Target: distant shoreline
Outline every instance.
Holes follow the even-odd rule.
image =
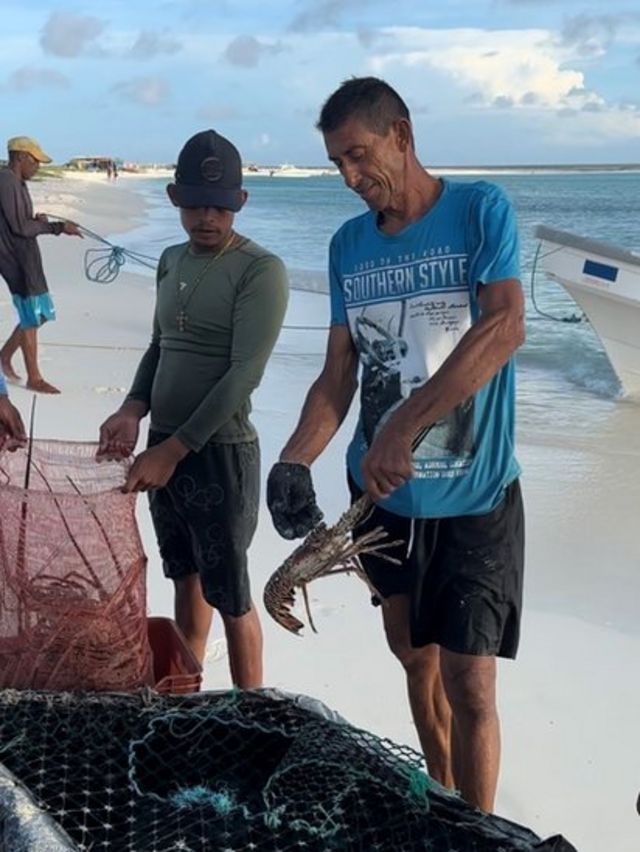
[[[470,175],[506,175],[588,173],[640,173],[640,163],[601,164],[593,163],[591,164],[558,164],[482,165],[458,166],[448,165],[426,165],[426,170],[433,174]],[[245,166],[242,171],[245,177],[257,176],[288,177],[339,176],[338,170],[319,166],[282,167],[264,166]]]
[[[437,175],[478,176],[487,175],[529,175],[627,173],[640,173],[640,163],[592,163],[588,164],[550,164],[488,165],[425,165],[427,172]],[[337,169],[325,166],[296,166],[289,164],[277,166],[264,166],[251,163],[243,165],[243,174],[244,178],[262,177],[285,178],[334,177],[340,176]],[[174,171],[172,167],[166,165],[138,163],[122,167],[119,173],[120,177],[159,178],[173,179]],[[62,166],[50,166],[43,169],[43,177],[61,177],[84,180],[101,181],[106,180],[106,171],[72,170]]]
[[[475,174],[493,173],[506,174],[519,174],[567,173],[604,172],[640,172],[640,163],[616,164],[596,164],[582,164],[522,165],[506,166],[502,165],[484,166],[427,166],[428,171],[444,173]]]

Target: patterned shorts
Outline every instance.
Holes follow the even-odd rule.
[[[149,492],[150,509],[165,573],[168,578],[177,579],[196,573],[200,575],[204,597],[209,604],[221,612],[237,617],[246,613],[251,606],[247,553],[257,526],[260,482],[260,455],[258,441],[235,444],[207,444],[197,453],[191,452],[180,462],[166,487]],[[166,439],[167,435],[150,430],[148,446],[153,446]]]
[[[56,316],[54,304],[50,294],[47,292],[41,294],[28,296],[12,295],[12,300],[19,317],[19,323],[21,328],[37,328],[45,322],[55,320]]]

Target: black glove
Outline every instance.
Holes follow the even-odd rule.
[[[290,539],[304,536],[322,520],[323,514],[316,504],[316,497],[309,468],[304,464],[285,462],[278,462],[271,469],[267,483],[267,502],[275,528],[282,537]]]

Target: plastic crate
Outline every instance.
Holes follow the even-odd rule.
[[[171,618],[155,616],[147,619],[148,635],[153,657],[154,689],[161,694],[186,694],[199,691],[202,680],[202,668],[175,622]]]

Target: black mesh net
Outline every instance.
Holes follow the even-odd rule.
[[[57,693],[4,690],[0,696],[0,849],[15,852],[65,852],[69,850],[117,852],[291,852],[428,850],[432,852],[508,852],[512,850],[571,850],[562,837],[543,842],[528,829],[496,817],[482,814],[431,781],[423,770],[421,757],[410,749],[350,726],[314,701],[271,691],[204,693],[187,696],[162,696],[149,690],[138,694]]]

